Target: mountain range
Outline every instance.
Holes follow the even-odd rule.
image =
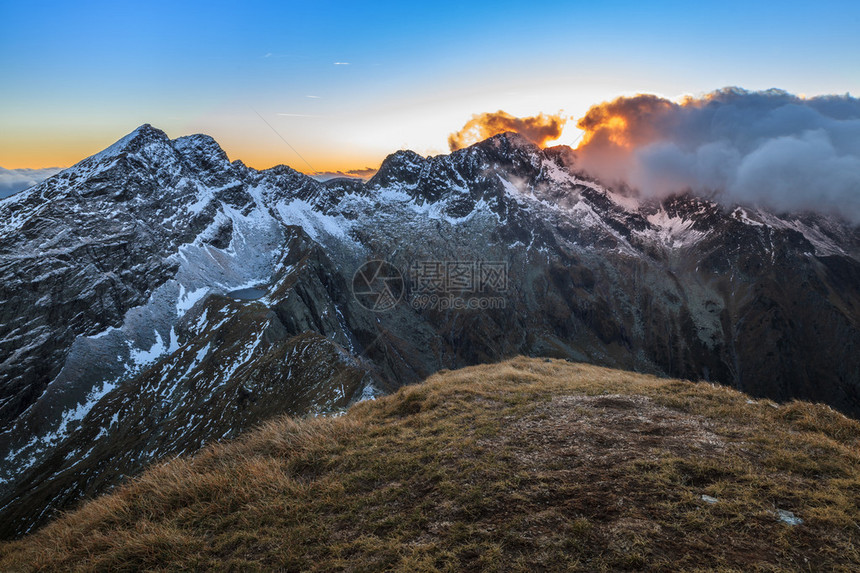
[[[860,416],[860,227],[815,213],[779,213],[685,194],[650,200],[602,184],[578,169],[574,153],[567,147],[541,149],[515,133],[504,133],[449,155],[426,157],[404,150],[387,157],[371,180],[334,179],[322,183],[282,165],[262,172],[230,159],[210,136],[195,135],[174,139],[146,124],[103,151],[0,203],[0,536],[13,537],[32,530],[60,510],[110,488],[155,461],[195,451],[207,443],[229,438],[274,416],[332,414],[442,370],[495,361],[519,354],[555,358],[727,385],[757,397],[821,401],[854,417]]]

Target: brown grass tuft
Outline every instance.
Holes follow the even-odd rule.
[[[202,570],[417,571],[654,570],[818,570],[857,571],[860,565],[860,425],[826,407],[799,402],[779,406],[710,384],[670,380],[561,361],[518,358],[506,362],[441,373],[380,400],[358,404],[341,418],[276,419],[235,441],[208,447],[195,456],[160,464],[111,494],[89,502],[25,539],[0,545],[0,571]],[[804,522],[793,526],[780,520],[778,510],[790,511]]]

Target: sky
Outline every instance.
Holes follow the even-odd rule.
[[[175,137],[200,132],[213,136],[231,157],[261,169],[284,163],[304,172],[346,171],[377,167],[386,155],[407,147],[427,156],[449,152],[448,138],[477,115],[501,110],[518,117],[547,113],[571,117],[556,143],[576,144],[581,135],[575,124],[594,104],[640,93],[656,94],[674,101],[687,94],[697,96],[731,85],[757,91],[776,87],[798,95],[860,94],[860,2],[724,2],[716,3],[616,1],[560,2],[252,2],[28,2],[0,0],[0,165],[5,169],[67,167],[102,149],[145,122]]]

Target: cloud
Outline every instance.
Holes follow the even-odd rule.
[[[334,171],[316,172],[311,176],[319,181],[325,181],[337,178],[348,178],[366,180],[373,176],[377,171],[377,169],[368,167],[363,169],[355,169],[344,171]]]
[[[348,62],[334,62],[333,65],[340,66],[347,66],[352,65]]]
[[[500,110],[494,113],[475,114],[458,132],[449,135],[448,142],[451,151],[455,151],[473,144],[498,134],[510,131],[516,132],[539,145],[559,138],[567,119],[559,114],[551,115],[541,113],[536,116],[519,118]]]
[[[778,90],[752,92],[737,88],[726,88],[698,98],[688,97],[677,103],[651,94],[624,97],[592,107],[577,124],[585,133],[576,153],[578,166],[608,183],[625,183],[645,195],[660,197],[687,190],[716,197],[726,202],[759,205],[782,211],[812,210],[841,214],[860,224],[860,100],[848,96],[823,96],[806,99]]]
[[[346,173],[351,176],[364,178],[368,178],[374,175],[379,169],[373,168],[368,167],[363,169],[356,169],[348,170]]]
[[[0,167],[0,198],[5,198],[17,192],[37,184],[62,170],[62,168],[55,167],[51,168],[33,169],[7,169]]]
[[[308,98],[313,99],[321,99],[321,97],[316,95],[307,95],[304,97]]]

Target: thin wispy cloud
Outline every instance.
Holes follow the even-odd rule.
[[[278,53],[268,52],[261,56],[261,58],[266,59],[280,58],[301,59],[308,59],[310,56],[300,54],[288,53]]]
[[[321,97],[316,95],[307,95],[304,97],[308,98],[313,99],[321,99]]]
[[[333,66],[334,65],[339,66],[345,66],[352,65],[348,62],[334,62]]]
[[[309,167],[312,172],[317,171],[310,164],[284,137],[279,131],[273,127],[259,112],[252,108],[254,112],[275,134]]]
[[[314,114],[309,114],[287,113],[277,113],[276,115],[284,117],[308,118],[315,118],[324,117],[326,116]]]

